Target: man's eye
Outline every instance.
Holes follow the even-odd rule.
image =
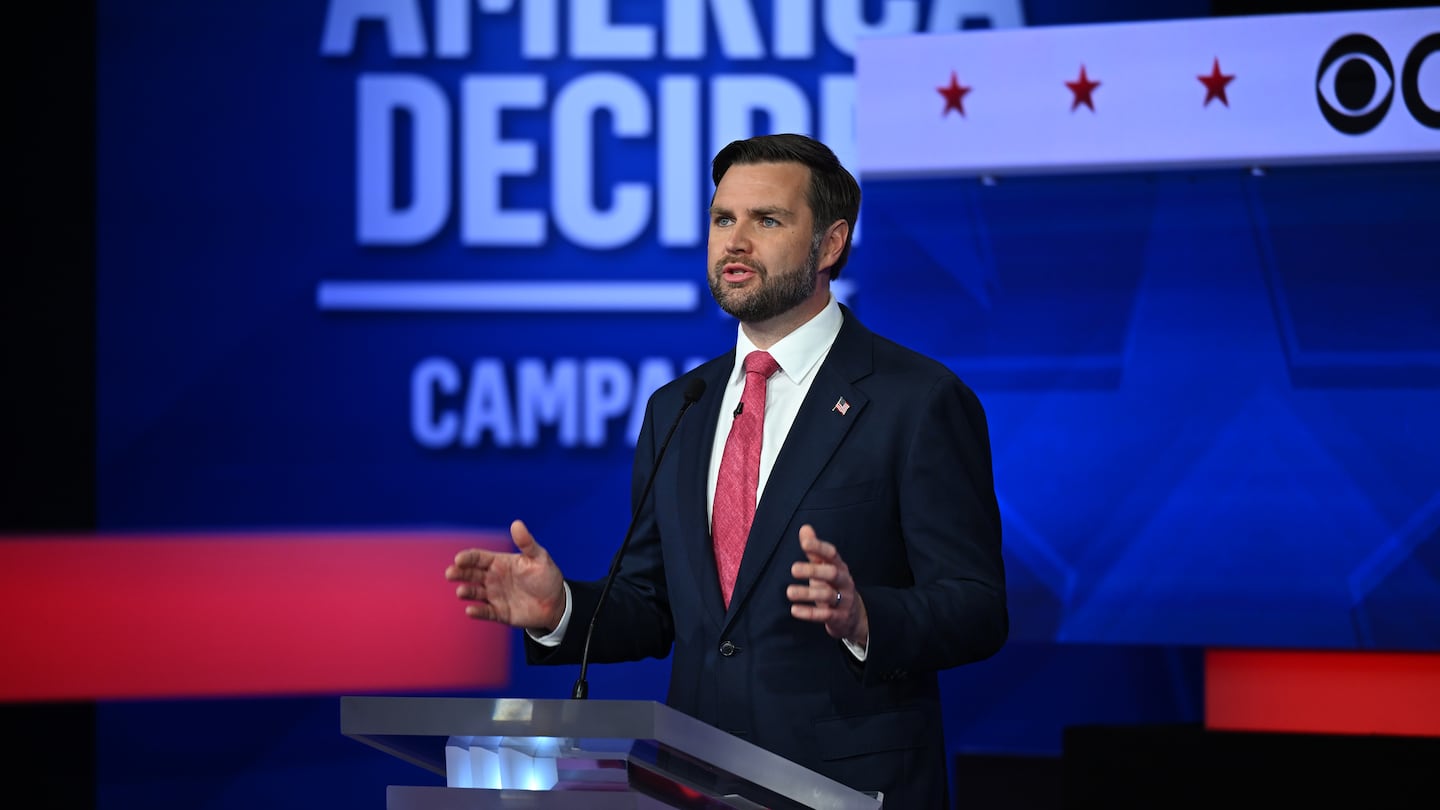
[[[715,224],[718,226],[728,226],[733,223],[733,219],[725,216],[720,216],[715,218]]]
[[[762,219],[762,224],[767,227],[776,227],[780,225],[779,221],[771,217],[766,217]]]

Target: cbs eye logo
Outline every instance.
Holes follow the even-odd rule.
[[[1317,99],[1322,113],[1331,126],[1344,134],[1359,135],[1374,129],[1385,116],[1391,106],[1395,89],[1395,72],[1388,55],[1378,41],[1364,34],[1350,34],[1334,42],[1321,59],[1317,73]],[[1416,121],[1427,128],[1440,129],[1440,110],[1426,102],[1420,91],[1420,71],[1426,59],[1440,51],[1440,33],[1432,33],[1421,39],[1407,55],[1400,76],[1401,95],[1407,108]],[[1440,66],[1431,65],[1431,72],[1440,71]]]

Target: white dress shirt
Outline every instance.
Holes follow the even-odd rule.
[[[775,461],[813,381],[841,328],[844,318],[833,295],[826,307],[813,318],[766,350],[781,367],[768,381],[756,502],[759,503]],[[722,457],[733,421],[733,414],[742,396],[745,380],[744,359],[755,347],[743,330],[738,329],[735,366],[723,391],[707,482],[707,510],[713,526],[714,499]]]

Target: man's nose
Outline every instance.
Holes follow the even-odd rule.
[[[725,246],[728,253],[733,254],[741,254],[748,253],[751,247],[751,241],[743,225],[738,224],[726,232]]]

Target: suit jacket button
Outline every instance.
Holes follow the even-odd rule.
[[[722,656],[729,657],[735,654],[737,648],[731,641],[727,640],[720,645],[719,650]]]

